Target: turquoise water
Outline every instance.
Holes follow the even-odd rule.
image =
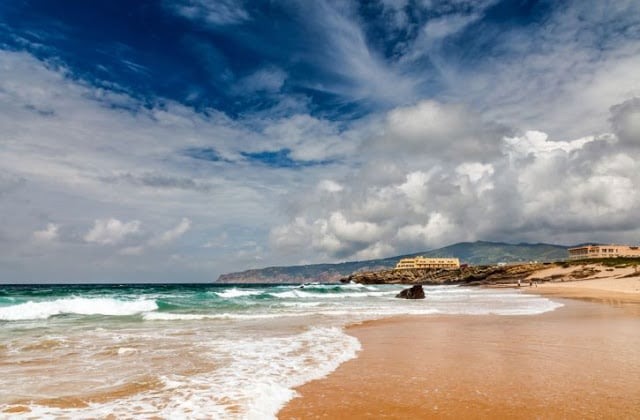
[[[418,302],[393,298],[404,287],[395,285],[208,285],[170,284],[166,285],[104,285],[0,286],[0,376],[4,392],[0,394],[0,412],[20,410],[28,411],[16,417],[104,417],[110,414],[120,417],[149,418],[273,418],[280,407],[295,395],[293,388],[330,373],[345,361],[357,356],[360,346],[356,339],[343,332],[348,323],[399,315],[435,316],[439,314],[527,316],[552,310],[560,305],[545,298],[508,291],[486,290],[451,286],[425,287],[427,298]]]

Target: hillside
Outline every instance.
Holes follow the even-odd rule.
[[[316,282],[337,282],[342,278],[356,272],[379,270],[393,268],[400,259],[420,255],[431,257],[458,257],[463,264],[477,265],[494,264],[501,262],[554,261],[567,259],[567,246],[544,244],[513,244],[480,241],[459,243],[438,249],[382,259],[348,262],[333,264],[318,264],[294,266],[270,267],[220,275],[217,283],[293,283]]]

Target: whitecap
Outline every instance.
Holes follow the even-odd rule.
[[[75,297],[45,301],[31,301],[15,305],[4,307],[0,307],[0,320],[9,321],[25,320],[46,319],[52,316],[64,314],[120,316],[133,315],[144,312],[156,310],[158,307],[155,301],[152,300],[140,299],[129,301],[118,300],[109,298],[83,298]]]
[[[250,290],[244,290],[236,288],[231,289],[220,292],[215,292],[215,294],[222,298],[229,299],[246,296],[251,296],[258,295],[262,294],[262,291]]]

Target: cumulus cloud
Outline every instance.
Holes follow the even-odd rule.
[[[143,243],[138,245],[128,246],[118,251],[118,254],[128,256],[137,256],[141,255],[150,248],[158,248],[170,244],[185,234],[191,228],[191,220],[187,218],[182,218],[182,220],[174,227],[152,237]]]
[[[531,155],[537,156],[537,155],[559,151],[567,153],[573,151],[582,149],[584,145],[595,140],[595,136],[591,136],[570,141],[550,141],[549,136],[545,133],[537,131],[528,131],[523,136],[513,137],[508,137],[504,139],[505,149],[511,156],[524,157]]]
[[[611,122],[621,144],[626,147],[639,148],[640,146],[640,98],[634,98],[617,105],[616,105],[611,108]]]
[[[413,106],[396,108],[388,113],[384,130],[384,135],[377,140],[375,147],[384,152],[386,156],[401,154],[407,156],[412,153],[433,158],[460,161],[472,158],[476,160],[485,160],[494,156],[499,150],[501,137],[507,133],[506,129],[496,124],[484,122],[480,116],[462,105],[443,104],[432,100],[420,102]]]
[[[45,229],[34,231],[33,234],[34,239],[38,242],[50,242],[57,239],[58,235],[59,225],[52,223],[48,223]]]
[[[415,224],[403,226],[397,231],[397,236],[398,240],[403,242],[412,243],[418,246],[432,246],[441,242],[442,238],[446,236],[454,227],[447,217],[438,212],[434,212],[429,216],[427,224]]]
[[[176,226],[164,232],[157,237],[150,240],[149,244],[155,246],[159,246],[168,244],[174,241],[186,233],[190,229],[191,225],[191,221],[187,218],[183,218]]]
[[[140,221],[136,220],[128,222],[123,222],[114,218],[107,219],[101,219],[95,220],[93,228],[87,232],[83,239],[87,242],[103,245],[109,245],[116,244],[124,240],[128,236],[137,233],[140,227]]]
[[[381,227],[374,223],[363,221],[348,221],[344,215],[340,212],[333,212],[329,218],[329,229],[338,238],[345,241],[354,242],[363,242],[368,243],[374,241],[379,238],[382,232]]]
[[[365,164],[337,181],[344,188],[332,192],[331,199],[319,196],[315,202],[308,197],[299,197],[305,204],[296,215],[293,223],[279,226],[272,230],[272,244],[276,248],[283,244],[294,253],[312,238],[309,244],[326,258],[357,258],[380,255],[383,250],[389,256],[397,253],[414,252],[459,241],[482,239],[575,243],[587,241],[634,241],[639,232],[635,215],[640,209],[640,192],[635,186],[640,184],[640,154],[621,139],[634,139],[634,101],[612,108],[612,132],[565,140],[554,140],[544,132],[528,131],[518,135],[500,135],[501,129],[486,137],[490,152],[466,153],[459,151],[455,165],[443,165],[443,156],[450,152],[434,151],[435,159],[427,153],[420,159],[415,156],[421,140],[445,138],[450,126],[463,125],[463,133],[481,132],[487,125],[479,119],[462,120],[460,109],[432,103],[392,111],[388,126],[398,126],[397,134],[405,139],[388,146],[401,160],[384,162],[376,150],[365,151]],[[440,147],[454,150],[457,145],[441,140]],[[435,113],[439,117],[425,121],[424,116]],[[381,177],[381,170],[389,175]],[[481,148],[481,141],[475,147]]]

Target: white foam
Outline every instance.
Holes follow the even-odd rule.
[[[305,308],[322,306],[328,304],[324,302],[288,302],[284,301],[286,302],[280,302],[277,304],[286,307]]]
[[[248,290],[244,290],[236,288],[231,288],[233,289],[226,290],[222,292],[215,292],[215,294],[222,298],[229,299],[238,297],[259,295],[262,294],[262,291]]]
[[[242,314],[236,313],[203,314],[184,314],[164,312],[149,312],[142,315],[145,320],[154,321],[169,321],[192,320],[249,320],[270,319],[295,316],[308,316],[308,313],[293,313],[289,312],[271,313]]]
[[[220,360],[220,367],[208,372],[190,376],[168,373],[160,378],[164,385],[164,389],[141,393],[129,397],[81,408],[58,408],[31,404],[29,416],[36,418],[103,418],[109,415],[121,418],[143,418],[147,417],[205,419],[215,418],[234,419],[275,419],[278,411],[296,395],[294,388],[312,380],[321,378],[329,374],[345,361],[355,358],[361,347],[357,339],[345,334],[340,328],[313,328],[305,332],[286,336],[262,337],[238,335],[234,338],[212,340],[207,350],[201,347],[200,351],[208,352],[213,360]],[[7,407],[0,404],[0,410]]]
[[[46,319],[52,316],[63,314],[94,315],[105,315],[116,316],[133,315],[144,312],[156,310],[158,307],[154,300],[139,299],[130,301],[125,301],[108,298],[77,298],[68,298],[46,301],[35,302],[31,301],[15,305],[4,307],[0,307],[0,320],[9,321],[25,320]]]
[[[233,359],[230,364],[216,372],[216,378],[220,378],[212,390],[222,401],[226,398],[243,401],[244,412],[242,417],[248,419],[261,419],[274,418],[278,411],[284,404],[295,396],[294,388],[312,380],[326,376],[344,362],[355,357],[360,348],[360,343],[353,337],[347,335],[338,328],[314,328],[306,332],[290,337],[274,337],[259,339],[230,340],[219,342],[217,347],[228,350]]]
[[[133,354],[138,352],[137,349],[129,347],[119,347],[117,353],[120,356],[126,355]]]
[[[283,292],[272,293],[268,294],[277,298],[289,299],[296,298],[330,299],[337,299],[365,297],[375,297],[392,296],[398,293],[395,291],[378,291],[360,292],[362,293],[354,292],[328,293],[317,293],[307,292],[300,290],[292,290]]]

